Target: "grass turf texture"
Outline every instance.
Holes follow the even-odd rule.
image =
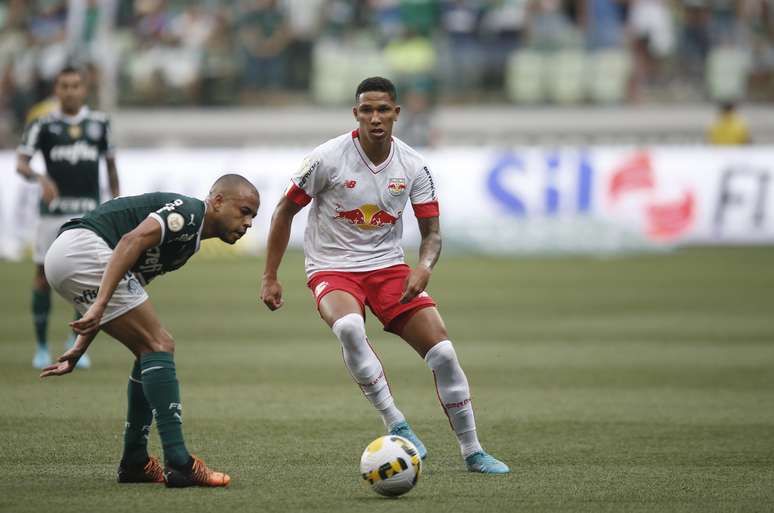
[[[299,255],[291,255],[282,268],[286,306],[273,314],[257,302],[257,287],[262,261],[232,257],[196,258],[186,267],[153,283],[148,290],[165,325],[175,336],[187,445],[213,467],[231,473],[233,486],[225,490],[167,490],[158,485],[116,485],[114,473],[120,454],[130,353],[103,334],[92,345],[93,369],[41,382],[30,367],[33,334],[28,310],[32,264],[1,262],[0,401],[0,512],[168,511],[434,511],[770,511],[774,506],[774,321],[772,306],[774,248],[693,250],[666,255],[606,259],[566,258],[513,260],[447,256],[440,261],[431,285],[472,386],[480,436],[486,448],[512,466],[512,475],[496,477],[466,474],[424,363],[398,338],[380,331],[369,316],[369,334],[385,365],[397,400],[430,452],[417,489],[397,500],[382,499],[357,482],[360,451],[384,429],[345,371],[336,341],[318,317],[304,283]],[[50,329],[53,349],[59,354],[72,311],[58,298]],[[160,453],[155,427],[150,450]]]

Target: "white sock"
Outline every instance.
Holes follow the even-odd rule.
[[[445,340],[432,347],[425,356],[425,361],[433,373],[439,397],[452,427],[458,440],[463,457],[482,450],[476,434],[476,429],[468,382],[464,373],[458,362],[456,353],[450,340]]]
[[[395,407],[393,398],[381,364],[366,338],[364,320],[362,316],[353,313],[343,316],[333,324],[332,330],[341,343],[344,361],[352,376],[366,397],[379,412],[385,425],[388,429],[394,424],[405,420],[404,415]]]

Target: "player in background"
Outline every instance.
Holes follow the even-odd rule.
[[[395,404],[381,363],[366,337],[364,318],[366,304],[386,328],[408,342],[426,362],[434,376],[439,399],[459,442],[468,471],[494,474],[509,473],[507,465],[486,453],[478,441],[468,383],[435,303],[425,290],[441,250],[438,203],[433,178],[422,156],[391,134],[399,113],[394,85],[388,79],[373,77],[363,81],[357,88],[353,110],[359,128],[322,144],[308,156],[274,211],[267,243],[267,254],[260,299],[273,311],[282,306],[282,287],[276,276],[290,236],[292,219],[306,204],[312,203],[305,235],[305,265],[309,287],[315,296],[319,313],[340,341],[345,364],[366,397],[380,414],[388,432],[412,440],[423,459],[428,452]],[[412,269],[405,264],[401,244],[403,211],[409,198],[417,218],[422,238],[418,264]]]
[[[51,113],[31,122],[26,129],[22,142],[17,151],[17,172],[27,180],[39,183],[41,187],[40,216],[35,236],[34,259],[36,267],[33,283],[32,310],[37,346],[32,365],[39,369],[51,364],[48,342],[48,322],[51,306],[51,291],[45,277],[43,263],[46,251],[54,240],[62,224],[71,218],[78,217],[95,208],[100,203],[99,160],[102,155],[106,159],[111,195],[116,198],[119,194],[119,182],[109,120],[106,114],[91,110],[84,105],[86,90],[81,72],[75,68],[68,67],[61,70],[55,81],[54,90],[59,106]],[[36,173],[29,164],[36,151],[41,151],[45,162],[46,174]],[[88,356],[79,360],[79,367],[85,368],[89,366]],[[71,347],[75,338],[73,334],[66,346]]]
[[[182,409],[174,359],[175,341],[162,326],[143,286],[157,276],[180,268],[199,248],[201,240],[216,237],[232,245],[250,228],[259,207],[259,194],[255,187],[242,176],[231,174],[218,178],[204,201],[174,193],[152,193],[115,199],[105,203],[80,218],[67,222],[47,253],[45,261],[46,276],[52,287],[84,316],[69,324],[79,335],[73,347],[40,374],[42,378],[70,373],[101,329],[125,345],[136,357],[128,385],[128,410],[124,438],[124,449],[117,476],[119,483],[164,482],[170,487],[205,486],[227,486],[231,480],[227,474],[209,470],[203,461],[191,455],[186,448],[182,432]],[[154,417],[162,443],[165,462],[163,470],[157,458],[147,455],[147,437]]]

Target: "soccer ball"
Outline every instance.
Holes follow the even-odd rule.
[[[368,445],[362,455],[360,463],[360,470],[363,481],[377,493],[384,496],[393,497],[408,493],[416,484],[421,472],[421,461],[416,448],[410,441],[400,436],[389,435],[377,438]]]

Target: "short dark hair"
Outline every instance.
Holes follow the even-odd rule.
[[[57,74],[55,79],[55,83],[61,77],[65,75],[72,74],[78,74],[83,79],[83,74],[81,69],[71,65],[67,65],[60,70]]]
[[[365,79],[358,85],[355,96],[355,100],[358,101],[360,94],[373,91],[386,92],[394,103],[397,99],[397,94],[395,86],[390,80],[385,78],[376,76],[377,77],[370,77]]]

